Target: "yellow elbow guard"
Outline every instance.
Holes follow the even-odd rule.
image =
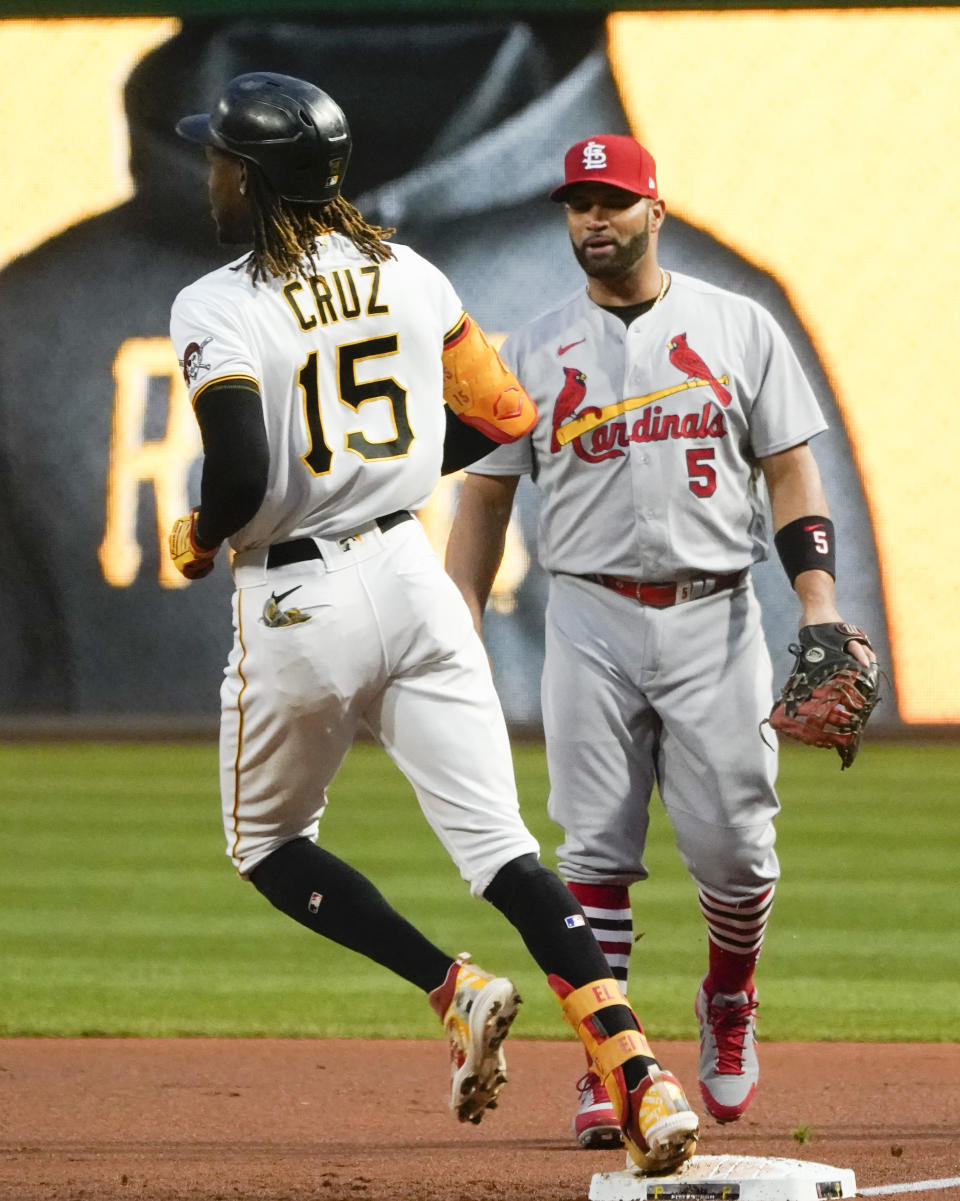
[[[488,343],[482,330],[465,314],[443,342],[444,401],[460,419],[479,430],[487,437],[500,443],[513,442],[530,431],[537,420],[536,406],[493,347]]]

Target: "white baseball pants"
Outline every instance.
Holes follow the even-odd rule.
[[[221,691],[220,775],[227,854],[244,877],[277,847],[296,837],[316,838],[329,787],[357,733],[365,726],[391,756],[413,787],[423,813],[475,895],[481,895],[499,869],[514,858],[540,849],[520,817],[507,730],[486,657],[463,599],[433,552],[418,520],[408,520],[383,532],[373,523],[338,541],[315,540],[323,558],[267,569],[267,549],[241,552],[235,559],[234,641]],[[273,595],[282,610],[297,609],[310,620],[273,627],[264,623],[264,609]]]

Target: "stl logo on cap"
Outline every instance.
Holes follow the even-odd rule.
[[[565,202],[571,188],[578,183],[601,182],[639,196],[657,199],[656,167],[652,156],[633,136],[601,133],[575,143],[567,151],[564,157],[564,182],[550,193],[552,200]]]
[[[583,170],[602,170],[607,166],[606,147],[601,143],[591,140],[586,143],[583,148]]]

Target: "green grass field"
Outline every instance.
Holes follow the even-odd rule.
[[[438,1028],[419,991],[372,964],[316,937],[275,911],[234,873],[223,853],[213,745],[109,744],[0,744],[0,1035],[145,1035],[435,1037]],[[834,754],[787,747],[782,756],[778,847],[784,875],[761,964],[762,1036],[766,1039],[957,1040],[960,1009],[960,892],[958,886],[960,747],[868,744],[852,770],[841,774]],[[412,791],[380,750],[362,744],[354,749],[332,791],[320,835],[325,845],[371,875],[391,901],[452,955],[467,948],[482,965],[515,978],[526,1001],[514,1031],[520,1037],[565,1037],[558,1006],[513,930],[489,905],[472,898],[419,813]],[[695,1037],[692,999],[705,962],[705,936],[693,886],[682,868],[661,808],[656,803],[647,860],[652,879],[632,890],[639,940],[632,966],[631,995],[653,1039]],[[546,784],[541,747],[518,746],[516,760],[524,814],[553,866],[556,830],[544,814]]]

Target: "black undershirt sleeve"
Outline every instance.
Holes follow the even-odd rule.
[[[448,475],[484,457],[500,444],[489,438],[473,427],[460,420],[450,408],[445,405],[446,428],[441,469],[441,475]]]
[[[205,546],[215,546],[248,523],[258,511],[266,493],[268,479],[269,451],[259,392],[252,383],[226,381],[206,387],[196,403],[196,414],[202,437],[204,459],[201,483],[200,513],[196,531],[198,540]]]

